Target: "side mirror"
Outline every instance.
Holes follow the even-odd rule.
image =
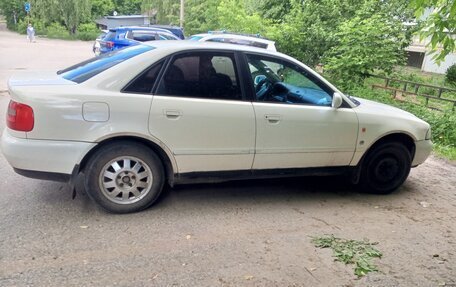
[[[336,92],[333,95],[332,104],[332,108],[336,109],[338,108],[342,105],[343,101],[343,99],[340,93]]]

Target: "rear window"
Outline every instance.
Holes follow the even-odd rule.
[[[103,40],[108,41],[110,41],[115,40],[116,36],[116,31],[109,31],[103,39]]]
[[[144,45],[138,45],[123,49],[114,51],[85,61],[65,69],[56,72],[66,79],[77,83],[81,83],[102,72],[124,61],[148,51],[152,50],[155,48],[150,46]]]

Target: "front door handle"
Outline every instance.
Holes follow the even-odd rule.
[[[279,115],[265,115],[265,119],[270,123],[272,124],[276,124],[280,122],[281,118],[281,116]]]

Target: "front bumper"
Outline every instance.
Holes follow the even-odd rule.
[[[416,141],[415,144],[415,154],[414,158],[412,162],[412,167],[415,167],[421,164],[427,159],[430,154],[432,150],[432,145],[433,145],[431,140],[423,140],[421,141]]]
[[[45,140],[39,140],[19,138],[13,136],[9,134],[8,129],[5,129],[1,139],[1,149],[5,157],[11,166],[16,170],[29,171],[33,171],[45,173],[52,173],[64,175],[72,175],[75,167],[81,162],[83,158],[96,144],[84,142]],[[28,176],[23,172],[17,172],[19,173]]]

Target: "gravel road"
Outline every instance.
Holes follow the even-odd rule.
[[[15,174],[0,154],[0,286],[456,286],[456,166],[431,156],[424,165],[412,170],[410,177],[399,191],[387,196],[359,194],[338,178],[309,178],[274,180],[261,180],[215,184],[181,186],[167,191],[156,206],[141,213],[126,215],[107,214],[92,203],[82,190],[73,201],[69,188],[64,184],[28,179]],[[27,43],[25,37],[3,30],[0,35],[0,131],[5,127],[4,119],[9,97],[6,91],[6,79],[16,71],[40,69],[57,70],[92,56],[90,42],[50,40],[38,38],[36,43]],[[383,252],[383,257],[375,261],[380,271],[359,279],[353,274],[353,267],[334,262],[330,250],[314,248],[310,237],[329,234],[348,239],[367,239],[378,242],[377,248]]]

